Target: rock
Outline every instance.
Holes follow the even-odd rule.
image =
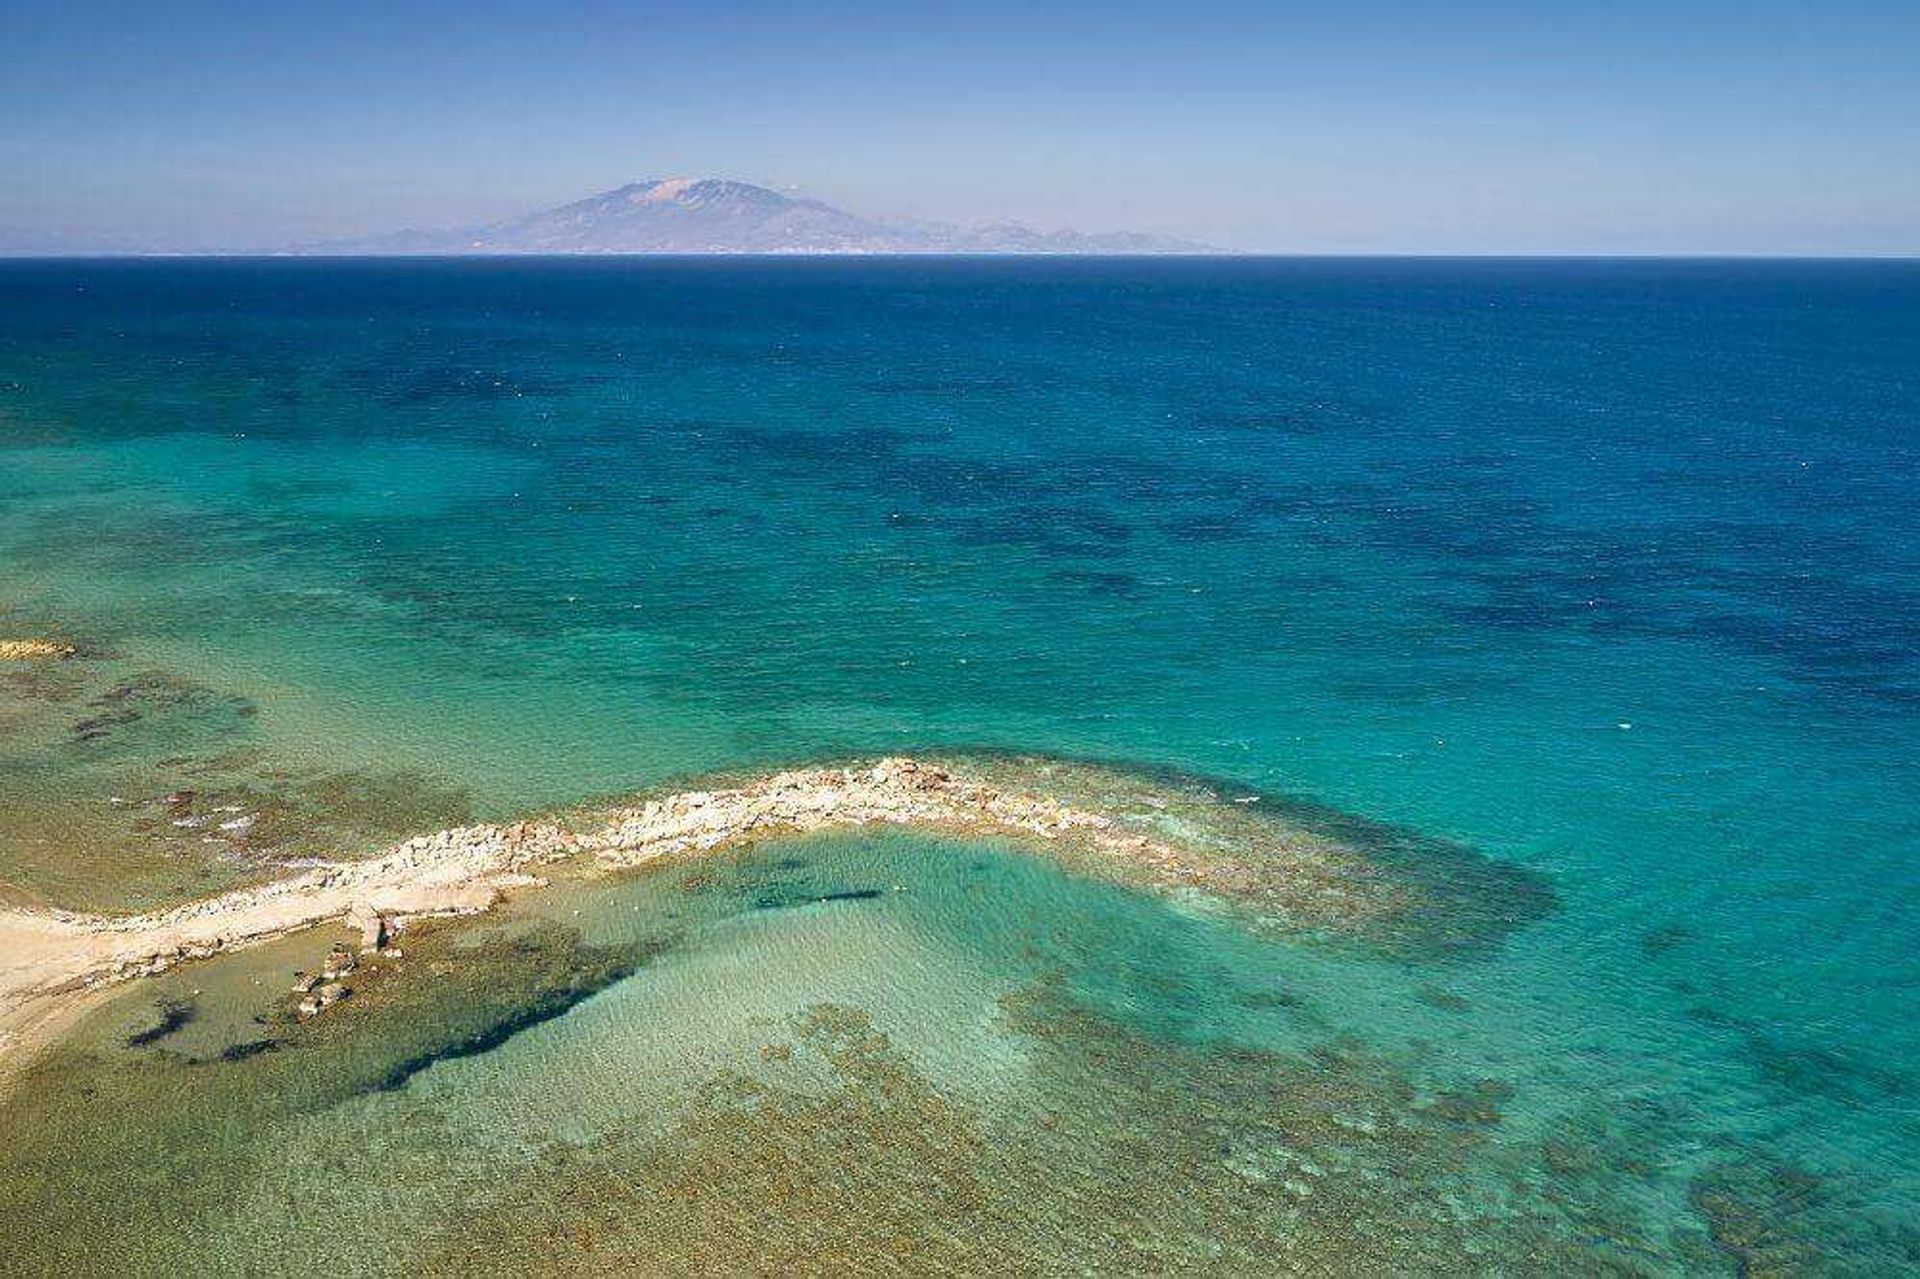
[[[347,926],[359,929],[361,951],[377,951],[386,943],[391,930],[385,917],[368,904],[356,904],[347,915]]]
[[[44,658],[64,658],[72,656],[78,651],[75,646],[42,639],[9,639],[0,641],[0,661],[23,661]]]
[[[335,945],[330,951],[323,964],[322,977],[329,981],[352,973],[357,966],[357,957],[351,949],[343,945]]]
[[[349,988],[337,982],[332,982],[320,986],[301,1001],[298,1007],[299,1018],[306,1019],[312,1017],[344,999],[350,994]]]

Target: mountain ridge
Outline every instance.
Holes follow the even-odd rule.
[[[372,255],[813,254],[1186,254],[1219,252],[1211,247],[1168,236],[1135,232],[1041,231],[1010,220],[968,227],[944,222],[891,221],[865,217],[823,202],[732,179],[679,177],[632,182],[571,202],[502,221],[445,230],[409,229],[385,235],[304,244],[287,251],[307,255]]]

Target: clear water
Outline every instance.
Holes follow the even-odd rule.
[[[1548,876],[1558,908],[1487,955],[1382,957],[1255,942],[1147,899],[1103,906],[1149,922],[1107,927],[1067,881],[1007,868],[1003,911],[1056,915],[1064,954],[1020,958],[1016,919],[977,923],[956,886],[753,916],[720,944],[693,938],[571,1011],[366,1102],[468,1116],[376,1189],[428,1222],[508,1143],[531,1170],[569,1150],[587,1204],[673,1143],[716,1142],[717,1123],[657,1132],[712,1073],[762,1061],[748,1031],[826,1004],[883,1029],[890,1054],[853,1072],[884,1095],[896,1068],[964,1119],[999,1182],[1053,1184],[1086,1254],[1045,1253],[1046,1230],[989,1196],[971,1230],[1042,1268],[1232,1263],[1261,1238],[1273,1258],[1458,1267],[1893,1271],[1919,1266],[1914,929],[1920,524],[1912,483],[1920,391],[1920,265],[1894,263],[777,262],[0,264],[0,628],[81,642],[85,660],[0,672],[0,879],[15,898],[110,908],[184,897],[263,873],[262,852],[361,846],[470,813],[499,815],[700,772],[850,752],[987,744],[1175,767],[1399,822]],[[1237,1112],[1266,1077],[1303,1096],[1319,1081],[1412,1117],[1448,1094],[1471,1141],[1394,1150],[1366,1167],[1393,1202],[1451,1205],[1470,1241],[1383,1216],[1414,1253],[1366,1254],[1332,1227],[1364,1211],[1335,1193],[1250,1210],[1209,1178],[1249,1157],[1206,1123],[1140,1120],[1153,1142],[1213,1150],[1190,1221],[1171,1200],[1138,1220],[1150,1258],[1086,1234],[1140,1192],[1110,1156],[1111,1185],[1015,1138],[1038,1093],[1076,1079],[1162,1115],[1144,1079]],[[184,785],[266,814],[250,842],[174,826],[148,801]],[[489,1214],[495,1249],[539,1250],[539,1220],[565,1213],[527,1190],[524,1215]],[[1248,1012],[1222,990],[1278,982],[1304,1003]],[[580,1064],[608,1062],[659,1089],[615,1092]],[[639,1259],[661,1267],[695,1246],[651,1231]],[[683,1184],[685,1219],[742,1230]],[[844,1214],[848,1201],[790,1200],[793,1223]],[[932,1247],[927,1220],[889,1219],[890,1238]],[[888,842],[854,841],[832,857],[901,860]],[[832,1152],[774,1142],[800,1169],[829,1166]],[[652,929],[674,888],[636,883]],[[1112,1151],[1113,1133],[1061,1123],[1084,1148]],[[115,1022],[91,1068],[124,1070]],[[929,1124],[858,1127],[868,1145]],[[237,1147],[286,1135],[234,1122]],[[874,1193],[906,1174],[877,1160]]]

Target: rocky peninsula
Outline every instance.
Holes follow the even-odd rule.
[[[541,870],[566,861],[618,871],[677,854],[710,852],[753,839],[875,824],[908,825],[941,832],[1050,844],[1110,863],[1116,872],[1145,886],[1244,892],[1261,876],[1234,856],[1146,833],[1112,815],[1068,802],[1056,795],[963,775],[940,763],[891,757],[867,765],[784,771],[726,788],[683,791],[574,820],[548,819],[462,827],[410,839],[368,860],[317,864],[286,878],[156,913],[127,916],[91,915],[65,911],[0,911],[0,1067],[57,1031],[88,993],[200,958],[336,920],[356,927],[370,949],[407,917],[485,912],[506,892],[542,886]]]

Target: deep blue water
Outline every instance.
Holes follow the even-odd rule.
[[[1416,961],[1325,961],[1349,1033],[1512,1083],[1526,1138],[1574,1122],[1625,1150],[1614,1188],[1663,1229],[1699,1229],[1701,1169],[1732,1163],[1777,1170],[1758,1215],[1803,1220],[1826,1266],[1874,1274],[1917,1264],[1916,818],[1920,791],[1920,264],[1895,262],[583,260],[579,261],[0,263],[0,628],[75,636],[130,667],[170,670],[247,701],[242,769],[321,768],[442,788],[490,816],[719,767],[938,745],[1014,747],[1174,767],[1309,798],[1455,840],[1548,877],[1558,908],[1493,954],[1430,973]],[[66,803],[89,812],[214,732],[197,718],[113,754],[24,730],[0,741],[1,877],[27,896],[66,901],[74,878],[17,833]],[[1473,1006],[1440,1041],[1373,993],[1441,981]]]

